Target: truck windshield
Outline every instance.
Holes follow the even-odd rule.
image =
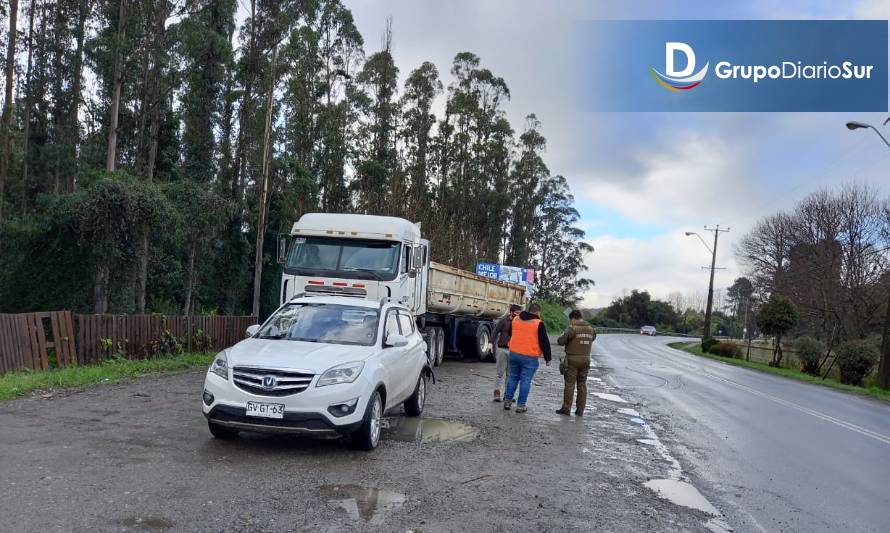
[[[349,239],[322,237],[299,237],[294,239],[285,267],[286,273],[297,275],[325,275],[331,277],[359,279],[379,279],[387,282],[397,276],[400,242],[357,239]]]
[[[359,307],[355,306],[326,304],[288,304],[271,316],[256,336],[260,338],[356,345],[373,345],[376,341],[379,312],[376,308]]]

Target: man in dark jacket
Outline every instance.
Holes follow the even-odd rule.
[[[523,413],[527,411],[526,402],[531,386],[532,379],[539,365],[539,360],[542,355],[549,367],[551,359],[550,344],[545,325],[539,316],[540,306],[536,304],[531,304],[527,311],[521,313],[511,321],[511,335],[508,344],[510,352],[510,358],[509,362],[510,370],[504,397],[504,409],[510,411],[517,386],[519,387],[519,395],[516,413]]]
[[[521,307],[515,304],[511,304],[508,313],[503,316],[497,323],[493,333],[493,342],[495,346],[496,362],[496,372],[494,396],[494,402],[501,402],[501,385],[505,377],[509,372],[509,352],[508,345],[511,333],[511,321],[521,312]]]
[[[565,362],[560,366],[564,376],[564,395],[562,407],[556,411],[560,415],[569,415],[572,404],[576,383],[577,387],[576,416],[582,416],[586,405],[587,391],[586,381],[590,366],[590,356],[592,344],[596,337],[596,332],[592,326],[584,320],[580,311],[574,309],[569,315],[570,323],[566,330],[557,340],[558,344],[565,347]]]

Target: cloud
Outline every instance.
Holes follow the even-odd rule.
[[[635,166],[640,170],[629,177],[592,173],[581,180],[586,198],[593,202],[617,211],[624,216],[637,222],[670,224],[707,220],[734,218],[744,213],[746,203],[752,201],[754,195],[745,178],[751,174],[748,163],[750,156],[741,144],[728,142],[724,139],[707,136],[700,132],[686,131],[678,135],[673,133],[668,141],[659,146],[629,145],[628,149],[634,153]]]
[[[695,237],[686,237],[682,234],[672,233],[649,239],[618,238],[610,236],[601,236],[588,241],[597,250],[587,257],[588,276],[595,281],[596,286],[584,295],[583,305],[587,307],[605,307],[615,298],[633,289],[645,289],[655,298],[666,299],[671,292],[679,292],[686,295],[707,293],[708,271],[701,268],[710,264],[710,254]],[[732,249],[718,246],[717,266],[726,265],[728,269],[717,271],[715,278],[715,289],[728,287],[739,274],[732,257]]]

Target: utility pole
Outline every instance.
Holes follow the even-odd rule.
[[[713,246],[711,250],[712,254],[712,259],[710,269],[710,277],[708,295],[705,318],[704,330],[704,334],[703,338],[708,339],[711,335],[712,308],[713,302],[713,291],[716,260],[716,255],[719,233],[730,232],[730,229],[720,229],[719,224],[712,228],[705,227],[705,231],[712,231],[714,234]]]

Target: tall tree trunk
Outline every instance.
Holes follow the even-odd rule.
[[[256,230],[256,246],[253,297],[252,316],[259,317],[260,307],[261,283],[263,264],[263,251],[266,220],[270,157],[271,131],[275,81],[275,70],[277,51],[277,44],[272,51],[269,91],[267,98],[266,118],[262,158],[262,175],[259,190],[258,220]]]
[[[32,107],[33,51],[34,41],[33,37],[34,25],[34,16],[37,0],[32,0],[29,13],[29,29],[27,47],[27,66],[25,96],[25,108],[23,120],[23,149],[21,183],[20,202],[21,217],[25,217],[27,212],[27,188],[29,167],[30,118]]]
[[[142,231],[141,240],[137,254],[138,258],[137,282],[136,291],[135,305],[137,313],[144,314],[146,306],[147,280],[147,273],[149,250],[149,231]]]
[[[91,9],[92,0],[81,0],[78,10],[78,17],[77,26],[75,31],[76,45],[72,68],[72,75],[73,79],[71,95],[72,97],[68,128],[71,143],[70,156],[70,164],[67,176],[66,185],[68,193],[73,193],[76,189],[76,177],[78,172],[80,131],[79,126],[79,115],[82,87],[82,78],[85,32],[85,24]]]
[[[251,11],[250,36],[248,54],[248,72],[239,112],[239,126],[233,167],[233,195],[235,200],[240,202],[241,196],[244,189],[245,141],[244,131],[246,124],[248,106],[253,88],[253,82],[256,75],[256,67],[257,63],[256,52],[256,0],[251,0]]]
[[[195,281],[195,263],[197,244],[193,238],[189,248],[187,276],[187,287],[183,314],[188,316],[192,313],[193,297]]]
[[[119,0],[119,14],[115,50],[112,96],[111,109],[111,114],[109,124],[107,149],[106,170],[112,172],[116,169],[117,143],[117,132],[119,116],[119,110],[122,81],[122,45],[125,35],[125,27],[127,12],[127,0]]]
[[[0,129],[0,220],[3,216],[3,208],[5,184],[10,154],[10,133],[13,110],[14,79],[17,27],[18,0],[10,0],[9,9],[9,29],[6,63],[6,85],[5,98],[2,119],[2,129]]]
[[[52,132],[51,137],[53,149],[52,156],[53,194],[58,194],[61,189],[61,175],[63,166],[68,166],[62,161],[65,154],[64,145],[65,133],[64,128],[66,116],[65,109],[67,98],[63,91],[64,85],[64,55],[67,51],[67,47],[56,45],[51,47],[52,53],[52,90],[51,99],[53,103],[52,118]],[[64,12],[64,6],[62,2],[53,2],[53,30],[60,33],[67,29],[68,22]]]
[[[110,269],[108,265],[103,263],[97,267],[93,295],[93,312],[96,314],[103,314],[107,312],[108,308],[108,289],[110,274]]]
[[[164,37],[166,21],[168,17],[168,0],[161,0],[161,6],[158,10],[153,32],[153,43],[151,47],[153,51],[151,74],[149,77],[152,82],[145,102],[150,106],[149,145],[146,161],[146,178],[149,182],[153,181],[155,171],[158,146],[158,138],[160,127],[160,119],[161,97],[160,92],[161,62],[160,58],[164,50]],[[149,252],[149,236],[147,230],[142,233],[138,253],[138,263],[136,297],[136,311],[141,314],[145,312],[147,288],[147,275]]]

